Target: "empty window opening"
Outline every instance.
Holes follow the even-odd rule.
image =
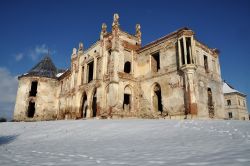
[[[27,115],[29,118],[33,118],[35,113],[35,102],[31,102],[30,100],[28,108]]]
[[[32,81],[31,85],[30,96],[34,96],[35,97],[37,93],[37,88],[38,82],[36,81]]]
[[[191,38],[190,37],[186,37],[186,43],[187,57],[187,64],[191,64]]]
[[[131,95],[130,94],[126,94],[125,92],[124,96],[123,107],[124,110],[130,110],[131,100]]]
[[[238,104],[241,105],[240,100],[238,100]]]
[[[154,111],[158,111],[162,113],[163,111],[162,98],[161,91],[161,87],[157,84],[156,86],[155,84],[153,98],[153,103]]]
[[[204,67],[206,72],[208,72],[208,59],[206,55],[204,55]]]
[[[94,62],[93,61],[89,63],[88,66],[88,83],[93,80],[93,74]]]
[[[209,88],[207,89],[208,99],[208,105],[209,117],[212,118],[214,117],[214,108],[212,94],[211,88]]]
[[[157,72],[160,68],[160,55],[158,51],[157,53],[153,54],[151,59],[152,59],[151,63],[152,67],[152,71]]]
[[[227,105],[230,106],[231,104],[231,100],[227,100]]]
[[[232,119],[233,117],[233,116],[232,112],[228,112],[229,119]]]
[[[126,73],[130,73],[131,71],[131,64],[128,60],[124,65],[124,72]]]
[[[180,42],[181,54],[182,65],[186,64],[185,63],[185,56],[184,58],[185,54],[184,56],[184,50],[183,39],[180,39]]]
[[[92,106],[93,115],[92,113],[93,117],[95,117],[97,116],[97,96],[96,89],[93,95]]]
[[[86,118],[87,114],[87,107],[88,109],[87,101],[87,97],[86,93],[84,93],[82,99],[81,108],[80,112],[81,118]]]

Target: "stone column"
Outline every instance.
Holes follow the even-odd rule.
[[[179,67],[181,67],[183,63],[182,60],[182,56],[181,49],[180,40],[178,38],[178,48],[179,62]]]
[[[196,100],[194,83],[195,73],[196,68],[195,65],[191,65],[191,64],[183,68],[183,70],[185,74],[186,93],[188,101],[187,103],[188,103],[187,107],[189,111],[188,113],[190,113],[192,115],[197,115],[197,102]]]
[[[84,71],[83,75],[84,79],[83,77],[83,83],[87,83],[86,76],[87,76],[87,72],[88,68],[87,70],[87,64],[85,62],[84,67]]]
[[[196,64],[196,55],[195,46],[195,42],[193,36],[191,38],[191,54],[190,54],[193,61],[194,61],[193,64]]]
[[[97,70],[97,59],[98,58],[94,57],[94,68],[93,72],[94,70],[93,76],[93,80],[96,80]]]
[[[132,58],[131,63],[131,74],[134,74],[134,51],[132,49],[131,54]]]
[[[185,36],[184,35],[183,40],[184,51],[185,65],[187,64],[187,55],[186,42]]]

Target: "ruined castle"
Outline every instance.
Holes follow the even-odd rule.
[[[146,45],[141,46],[141,28],[139,24],[136,25],[135,34],[129,34],[121,29],[119,23],[119,14],[114,14],[111,33],[107,31],[107,26],[104,22],[101,28],[100,39],[93,44],[90,48],[84,49],[83,43],[79,43],[78,49],[73,48],[70,68],[66,70],[60,70],[56,68],[49,56],[46,56],[28,72],[18,77],[19,83],[14,114],[14,120],[20,121],[39,120],[73,119],[92,118],[158,118],[181,119],[207,119],[211,118],[218,119],[228,119],[233,118],[233,111],[225,108],[223,88],[223,82],[221,76],[218,50],[210,48],[196,39],[193,30],[186,28],[182,28],[173,32]],[[235,119],[247,119],[246,96],[240,95],[242,102],[245,106]]]

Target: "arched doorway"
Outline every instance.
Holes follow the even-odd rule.
[[[92,116],[95,117],[97,116],[97,96],[96,89],[94,89],[92,101],[92,114],[93,112]]]
[[[132,110],[131,109],[132,103],[132,91],[130,87],[128,86],[126,86],[124,90],[124,95],[123,106],[123,110],[128,111]]]
[[[213,101],[212,92],[211,88],[209,88],[207,89],[208,101],[208,108],[209,116],[210,118],[214,118],[214,106]]]
[[[33,118],[35,113],[35,102],[31,101],[29,101],[29,104],[27,112],[27,117],[29,118]]]
[[[153,84],[153,92],[152,99],[153,111],[158,111],[162,113],[163,112],[162,97],[161,92],[161,88],[159,84],[157,82],[154,86]]]
[[[87,96],[86,92],[84,92],[82,98],[82,100],[80,112],[81,118],[86,118],[88,105],[87,102]]]

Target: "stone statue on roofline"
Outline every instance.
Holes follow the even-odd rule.
[[[102,26],[100,37],[101,41],[103,38],[103,36],[107,34],[107,27],[106,23],[103,23]]]
[[[113,22],[112,26],[114,27],[118,27],[119,25],[119,16],[116,12],[113,17]]]
[[[75,48],[73,48],[72,53],[72,55],[76,55],[77,53],[77,49]]]
[[[140,24],[136,24],[136,37],[141,38],[141,28]]]
[[[78,51],[83,51],[83,47],[84,49],[83,44],[82,42],[81,42],[79,43],[79,47]]]
[[[141,28],[140,24],[136,24],[136,31],[135,35],[139,40],[141,43],[141,36],[142,32],[141,34]]]
[[[107,32],[107,27],[106,23],[103,23],[102,26],[102,33],[106,34]]]

